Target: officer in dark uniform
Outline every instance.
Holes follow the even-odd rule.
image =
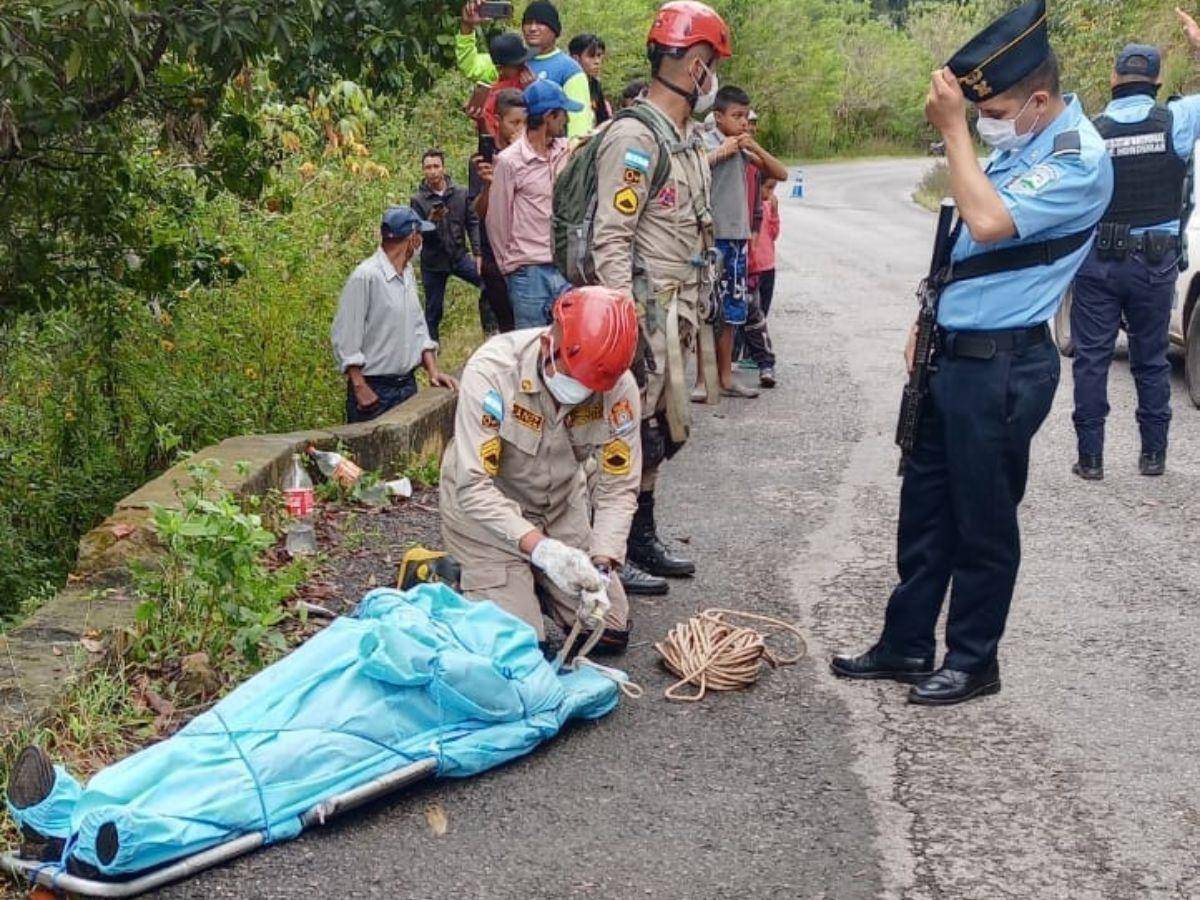
[[[908,701],[923,704],[951,704],[1000,690],[997,648],[1005,626],[1020,560],[1017,510],[1025,491],[1031,442],[1051,407],[1059,376],[1059,359],[1046,324],[1087,252],[1095,227],[1111,198],[1112,172],[1103,142],[1074,97],[1060,92],[1057,62],[1047,42],[1045,0],[1032,0],[993,23],[934,74],[925,114],[945,139],[952,191],[961,218],[940,302],[934,371],[914,450],[905,463],[898,534],[899,583],[891,595],[880,641],[863,655],[833,658],[831,668],[840,676],[864,679],[890,678],[914,684]],[[965,114],[968,98],[979,109],[978,133],[996,150],[982,170]],[[934,672],[935,627],[948,587],[951,593],[943,666]]]
[[[1078,460],[1072,470],[1086,480],[1102,480],[1108,373],[1121,320],[1126,321],[1130,364],[1138,395],[1137,419],[1141,435],[1140,473],[1151,477],[1164,474],[1170,416],[1169,326],[1182,245],[1181,213],[1193,149],[1200,134],[1200,95],[1160,104],[1155,100],[1161,87],[1161,57],[1156,47],[1132,44],[1119,53],[1111,80],[1113,100],[1094,124],[1108,146],[1114,169],[1115,195],[1102,220],[1093,249],[1079,271],[1074,284],[1071,324],[1076,353],[1073,363]]]

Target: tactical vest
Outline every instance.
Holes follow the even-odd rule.
[[[1173,139],[1173,114],[1169,108],[1160,105],[1153,108],[1145,120],[1133,123],[1122,123],[1103,115],[1096,118],[1093,123],[1106,142],[1114,170],[1114,193],[1111,203],[1102,219],[1102,223],[1115,223],[1137,228],[1155,226],[1180,218],[1183,207],[1188,164],[1176,154]]]

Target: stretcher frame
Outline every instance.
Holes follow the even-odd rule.
[[[119,898],[132,897],[184,879],[248,853],[266,844],[266,833],[261,831],[245,834],[127,881],[106,881],[82,878],[59,870],[51,864],[23,859],[11,853],[0,856],[0,867],[16,876],[55,891],[100,898]],[[438,767],[437,758],[427,758],[360,786],[321,801],[302,814],[301,819],[304,831],[315,825],[321,825],[336,816],[434,775]]]

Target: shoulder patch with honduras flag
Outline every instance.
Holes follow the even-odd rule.
[[[495,390],[490,390],[484,397],[482,403],[483,412],[487,415],[492,417],[498,423],[503,421],[505,414],[503,401],[500,394]]]
[[[624,158],[624,165],[627,169],[631,169],[647,175],[651,160],[650,155],[640,150],[632,148],[626,151]]]

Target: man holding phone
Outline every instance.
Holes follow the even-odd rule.
[[[591,107],[591,93],[587,76],[577,62],[557,47],[557,41],[563,30],[557,8],[548,0],[535,0],[526,7],[522,20],[522,36],[533,56],[526,63],[536,80],[548,80],[560,86],[570,100],[583,106],[580,110],[571,112],[568,117],[567,137],[577,137],[589,133],[595,125]],[[489,6],[480,0],[469,0],[463,8],[460,32],[456,37],[456,57],[459,70],[468,78],[491,84],[502,76],[499,59],[479,53],[475,36],[476,27],[492,20],[485,12],[504,12],[503,8]]]
[[[433,223],[435,229],[421,247],[421,274],[425,295],[425,317],[432,340],[438,341],[447,283],[453,275],[475,286],[480,286],[480,230],[479,221],[463,187],[454,184],[446,172],[443,150],[430,149],[422,157],[423,181],[409,202],[420,217]]]
[[[481,224],[480,232],[482,248],[481,278],[483,283],[482,299],[491,310],[502,333],[514,330],[515,322],[505,277],[500,270],[487,233],[486,223],[496,155],[510,146],[524,131],[526,120],[526,104],[521,90],[505,89],[496,94],[497,131],[494,138],[489,134],[481,134],[479,151],[471,160],[469,197]]]

